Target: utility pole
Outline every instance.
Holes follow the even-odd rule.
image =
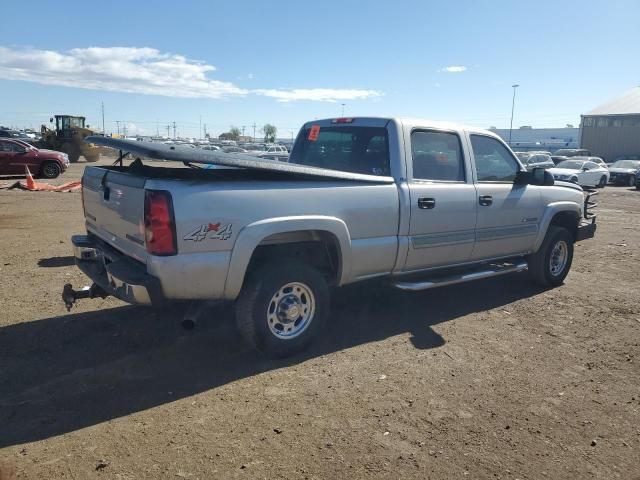
[[[242,135],[244,138],[245,134],[245,127],[243,124],[242,129]]]
[[[103,136],[106,136],[105,127],[105,119],[104,106],[104,102],[101,102],[102,121],[102,128]]]
[[[167,131],[167,137],[169,140],[170,136],[170,125],[168,125],[170,124],[166,125]]]
[[[344,117],[344,113],[345,105],[347,104],[343,103],[340,105],[342,106],[341,117]]]
[[[161,136],[159,134],[159,123],[157,119],[156,122],[156,135],[157,137]]]
[[[204,125],[204,138],[207,138],[206,123]]]
[[[120,121],[118,120],[116,120],[117,128],[117,132],[119,136],[120,134],[120,125],[119,127]]]
[[[202,117],[200,114],[199,119],[199,140],[203,138],[202,135]]]
[[[175,139],[177,138],[176,129],[176,123],[177,122],[173,121],[173,138]]]
[[[255,144],[256,136],[255,138],[256,130],[256,126],[255,121],[253,125],[252,124],[253,130],[253,141]]]
[[[515,103],[516,90],[519,86],[518,84],[514,84],[513,86],[512,84],[513,92],[512,104],[511,117],[509,135],[509,146],[511,147],[512,132],[513,124],[514,109]]]
[[[123,134],[126,138],[127,134],[127,127],[126,123],[123,123]]]

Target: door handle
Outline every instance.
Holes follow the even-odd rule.
[[[483,206],[488,206],[492,205],[493,201],[493,200],[492,196],[488,195],[481,195],[479,198],[479,204]]]
[[[418,207],[421,209],[431,209],[435,208],[436,204],[436,200],[434,198],[420,197],[418,200]]]

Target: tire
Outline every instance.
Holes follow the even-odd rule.
[[[560,226],[550,225],[544,240],[542,244],[537,252],[529,256],[529,272],[532,279],[536,284],[547,287],[551,286],[554,287],[562,284],[570,269],[572,263],[574,247],[574,241],[573,237],[567,229]],[[564,249],[564,258],[562,258],[562,249]],[[553,255],[558,255],[554,260]]]
[[[322,274],[312,267],[302,264],[287,266],[280,263],[270,263],[256,270],[249,275],[236,302],[236,323],[242,336],[248,344],[269,357],[282,358],[304,350],[324,328],[330,307],[330,299],[327,283]],[[287,313],[298,317],[295,319],[287,317]]]
[[[70,142],[66,142],[61,146],[61,150],[68,155],[70,163],[77,163],[79,159],[80,155],[80,151],[79,146],[75,144]]]
[[[635,178],[632,176],[630,177],[629,178],[628,186],[630,187],[634,187],[635,185]]]
[[[58,163],[49,161],[50,162],[44,162],[41,167],[39,174],[42,178],[52,179],[57,177],[61,174],[61,169]]]
[[[607,184],[607,180],[606,176],[603,175],[600,179],[600,180],[597,186],[599,188],[605,188],[606,184]]]

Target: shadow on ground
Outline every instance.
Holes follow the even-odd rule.
[[[323,336],[311,350],[292,358],[275,361],[266,360],[243,345],[233,326],[232,308],[218,307],[208,312],[194,331],[187,333],[180,328],[178,321],[159,318],[149,309],[138,307],[123,307],[94,312],[66,315],[8,326],[0,330],[0,447],[34,441],[65,433],[169,402],[267,371],[299,363],[315,357],[409,332],[415,349],[428,349],[442,346],[446,341],[430,327],[472,313],[502,306],[541,292],[529,284],[526,275],[514,275],[463,285],[446,287],[436,290],[410,294],[391,289],[380,283],[366,283],[336,291],[333,300],[333,316]]]
[[[37,264],[40,267],[48,268],[55,267],[60,267],[71,266],[75,264],[75,256],[61,256],[57,257],[44,258],[40,259]]]

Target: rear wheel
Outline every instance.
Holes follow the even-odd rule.
[[[607,180],[606,176],[603,175],[600,179],[600,180],[597,186],[599,188],[603,188],[606,186]]]
[[[44,162],[41,167],[40,172],[40,176],[44,178],[52,179],[57,177],[61,174],[61,169],[59,165],[55,162]]]
[[[544,240],[537,252],[529,256],[529,270],[532,280],[536,283],[542,286],[557,286],[562,284],[570,269],[572,263],[574,242],[573,237],[567,229],[559,226],[551,225],[548,230]]]
[[[61,150],[68,155],[70,163],[77,163],[79,159],[80,155],[80,151],[79,146],[75,144],[70,142],[66,142],[61,146]]]
[[[300,351],[307,347],[311,342],[323,329],[329,309],[329,292],[325,278],[314,268],[304,264],[300,265],[283,266],[278,263],[271,263],[250,274],[236,303],[236,321],[241,334],[250,345],[270,357],[284,357]]]

